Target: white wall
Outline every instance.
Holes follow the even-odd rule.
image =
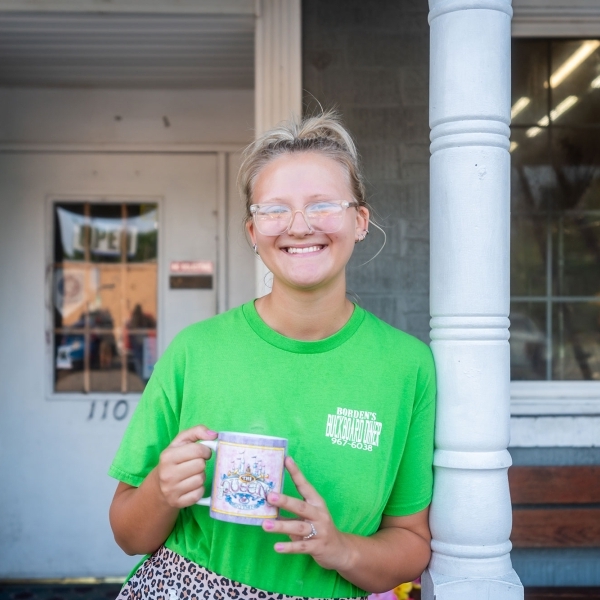
[[[253,139],[254,117],[253,90],[148,90],[38,89],[0,88],[0,143],[174,143],[210,143],[242,145]]]

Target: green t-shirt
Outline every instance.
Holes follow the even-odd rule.
[[[345,326],[334,335],[321,341],[300,341],[284,337],[264,324],[252,302],[187,328],[178,335],[156,365],[108,474],[132,486],[138,486],[158,462],[160,453],[180,431],[202,423],[215,431],[235,431],[289,438],[289,453],[325,500],[338,529],[367,537],[377,531],[382,515],[400,516],[415,513],[427,507],[431,499],[435,385],[434,364],[429,348],[415,338],[392,327],[358,306]],[[367,594],[331,570],[322,569],[309,555],[280,555],[272,548],[277,541],[289,541],[289,537],[263,531],[261,527],[236,524],[210,519],[207,508],[195,505],[181,510],[166,547],[218,574],[263,590],[297,596],[327,598],[360,596]],[[287,472],[283,493],[300,497]],[[206,490],[211,489],[214,461],[208,461]]]

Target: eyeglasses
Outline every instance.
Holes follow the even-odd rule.
[[[292,210],[289,206],[281,204],[254,204],[249,207],[257,230],[263,235],[270,236],[280,235],[289,230],[296,214],[301,212],[311,232],[315,231],[323,233],[333,233],[339,231],[342,227],[345,211],[349,207],[359,207],[358,202],[341,201],[343,202],[316,202],[307,204],[303,210]]]

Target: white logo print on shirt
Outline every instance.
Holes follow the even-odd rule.
[[[376,413],[372,412],[356,410],[338,407],[336,414],[327,414],[326,437],[331,438],[332,443],[344,446],[349,445],[353,448],[372,451],[374,447],[379,446],[379,440],[382,428],[382,423],[377,420]]]

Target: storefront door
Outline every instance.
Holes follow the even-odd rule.
[[[218,158],[216,154],[100,153],[25,152],[0,154],[0,473],[2,480],[0,487],[0,578],[106,577],[124,575],[137,559],[125,556],[115,544],[108,523],[108,509],[116,483],[105,474],[157,357],[179,331],[188,324],[215,315],[217,303]]]

